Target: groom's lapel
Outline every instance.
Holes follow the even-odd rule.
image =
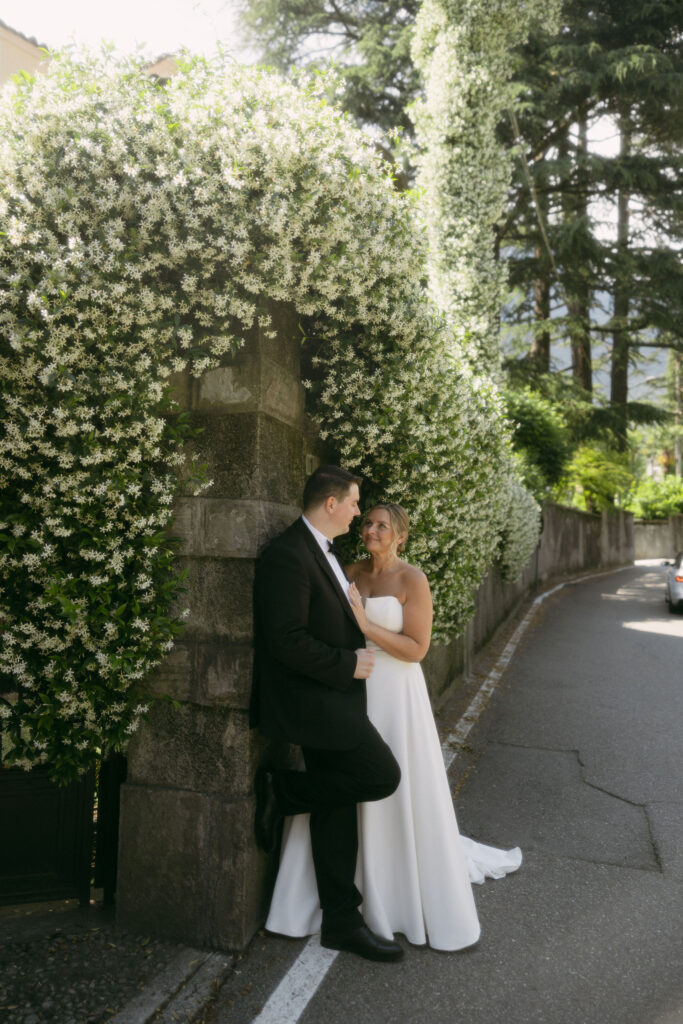
[[[341,603],[344,610],[354,624],[357,625],[357,621],[354,614],[349,601],[342,589],[332,568],[315,538],[302,520],[297,520],[300,524],[300,531],[306,544],[333,587],[336,594]]]

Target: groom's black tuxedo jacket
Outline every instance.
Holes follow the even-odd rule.
[[[356,666],[355,650],[365,645],[364,637],[357,624],[350,605],[318,543],[304,522],[300,518],[266,547],[257,561],[255,580],[255,666],[250,715],[251,725],[258,725],[264,734],[304,746],[322,749],[350,749],[360,741],[366,714],[365,681],[353,679]]]

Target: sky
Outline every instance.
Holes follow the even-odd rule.
[[[142,54],[153,58],[165,53],[177,52],[182,46],[205,55],[214,52],[217,41],[240,62],[249,63],[253,57],[240,34],[237,22],[238,0],[0,0],[0,21],[49,48],[58,48],[73,42],[83,43],[92,48],[98,48],[102,39],[112,43],[123,52],[134,52],[142,44]]]

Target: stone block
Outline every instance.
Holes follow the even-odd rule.
[[[305,402],[305,391],[298,375],[294,376],[285,373],[279,364],[268,358],[263,358],[261,364],[259,407],[265,413],[283,422],[299,425],[304,412]]]
[[[293,377],[300,378],[300,362],[301,342],[300,317],[292,304],[265,300],[264,305],[272,320],[272,327],[257,327],[247,336],[247,346],[253,345],[254,349],[287,370]],[[275,337],[267,337],[265,332],[275,331]]]
[[[184,703],[179,709],[169,704],[157,704],[132,738],[129,749],[129,780],[133,783],[194,790],[205,793],[217,793],[234,798],[247,796],[251,792],[253,771],[251,765],[255,764],[257,737],[249,728],[247,711],[225,707],[209,707]]]
[[[224,499],[205,499],[199,507],[202,526],[201,535],[201,549],[196,553],[221,557],[255,557],[264,539],[262,507],[260,502],[244,501],[237,502]]]
[[[197,699],[203,703],[245,709],[249,707],[253,669],[253,647],[245,645],[198,644],[196,657]]]
[[[209,637],[240,643],[251,643],[253,628],[253,562],[248,559],[182,558],[178,560],[179,567],[187,570],[186,589],[179,602],[179,608],[189,607],[190,613],[184,634],[184,638]]]
[[[171,392],[171,396],[181,410],[189,410],[191,405],[191,398],[192,376],[188,371],[172,373],[168,379],[168,385]]]
[[[305,480],[305,457],[308,449],[304,441],[301,428],[294,429],[268,416],[262,416],[259,423],[257,473],[255,480],[258,496],[264,500],[273,503],[294,505],[300,508]]]
[[[178,499],[172,533],[184,541],[180,554],[186,557],[255,558],[269,538],[280,532],[299,515],[299,508],[293,505],[283,506],[258,500],[233,500],[221,498],[186,497]]]
[[[191,700],[193,695],[194,659],[194,645],[183,642],[177,642],[173,650],[168,654],[157,668],[145,681],[145,689],[150,695],[155,697],[166,696],[179,701]]]
[[[253,834],[254,798],[236,803],[215,800],[211,843],[205,868],[207,883],[207,898],[206,943],[214,949],[243,949],[255,932],[264,922],[272,889],[274,863],[258,850]]]
[[[201,944],[202,922],[206,912],[204,864],[209,854],[211,814],[211,798],[205,794],[177,789],[140,787],[129,782],[122,786],[117,898],[117,922],[129,931],[176,939],[188,944]]]
[[[193,460],[207,465],[207,476],[212,482],[211,488],[203,492],[204,497],[246,500],[257,499],[280,504],[300,504],[304,481],[306,447],[301,430],[260,413],[244,412],[210,418],[198,413],[193,418],[193,424],[204,432],[186,448],[188,463]]]
[[[219,706],[246,710],[249,705],[253,668],[253,649],[251,645],[235,645],[225,641],[203,642],[188,638],[177,644],[171,653],[145,681],[145,691],[152,697],[169,697],[175,700],[210,707]]]
[[[258,367],[254,366],[254,373],[249,373],[250,365],[244,360],[239,365],[223,366],[207,371],[192,384],[192,408],[198,412],[212,414],[235,411],[244,411],[258,409],[259,390]]]
[[[305,404],[305,392],[300,379],[265,355],[258,359],[250,358],[250,352],[243,352],[234,358],[232,365],[218,367],[207,372],[191,383],[191,408],[199,414],[218,415],[226,413],[253,412],[264,412],[284,422],[299,424]]]
[[[121,826],[126,838],[119,852],[119,895],[117,901],[117,923],[128,930],[149,933],[199,947],[227,950],[243,949],[265,918],[273,865],[257,848],[253,837],[254,797],[232,802],[218,796],[183,790],[155,788],[127,783],[122,788]]]

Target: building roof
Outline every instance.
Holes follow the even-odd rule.
[[[3,28],[26,41],[37,47],[47,49],[47,45],[43,43],[39,43],[36,38],[32,36],[30,37],[10,26],[1,19],[0,20],[0,28]]]
[[[48,44],[43,43],[39,43],[35,37],[31,36],[30,37],[8,25],[7,23],[0,19],[0,28],[3,28],[27,42],[39,48],[45,49],[49,49]],[[158,56],[150,60],[146,60],[145,67],[148,68],[153,67],[165,60],[175,60],[176,54],[168,52],[163,52]]]

